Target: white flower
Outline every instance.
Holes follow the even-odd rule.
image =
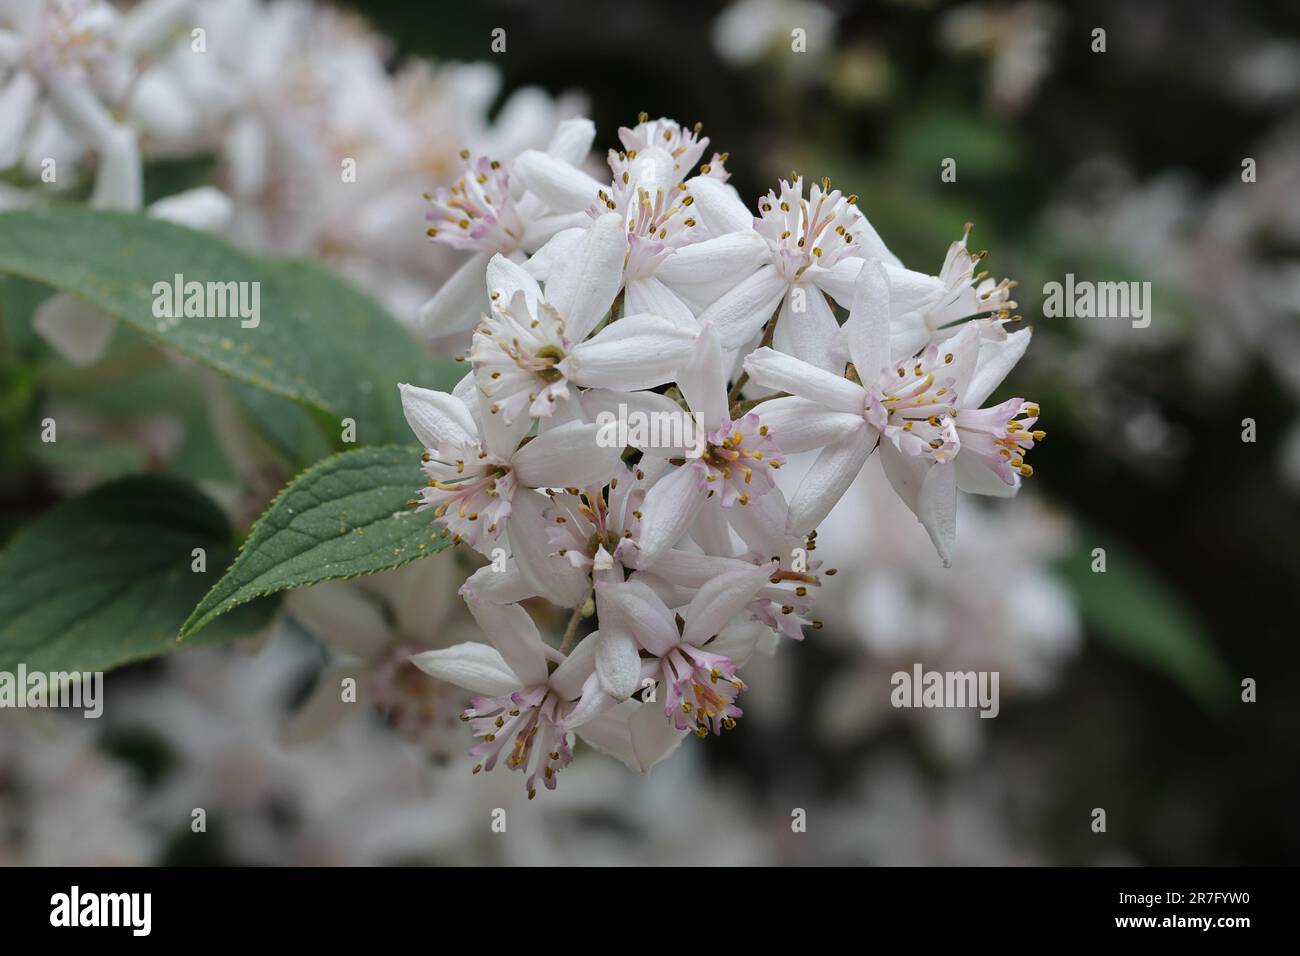
[[[479,549],[504,531],[517,490],[603,483],[616,464],[620,449],[601,447],[597,442],[597,426],[573,421],[523,443],[491,414],[484,414],[477,405],[472,409],[459,397],[405,384],[400,386],[406,420],[426,449],[423,467],[431,482],[421,490],[418,510],[434,508],[435,523],[451,532],[454,540],[464,540]]]
[[[640,539],[643,566],[648,567],[680,538],[697,515],[707,498],[716,492],[723,507],[746,506],[753,499],[761,497],[774,487],[772,472],[786,460],[758,414],[747,413],[733,420],[729,409],[720,343],[711,325],[701,329],[693,361],[678,374],[678,385],[692,412],[700,416],[704,433],[703,447],[672,449],[649,449],[656,454],[683,457],[670,459],[680,467],[659,480],[646,496]]]
[[[166,0],[152,0],[123,18],[108,4],[97,0],[17,0],[0,7],[0,170],[22,159],[24,146],[55,143],[92,150],[99,159],[91,205],[98,208],[139,208],[142,201],[142,169],[137,136],[132,129],[115,118],[113,108],[123,105],[135,66],[125,44],[134,20],[151,18],[158,9],[177,6]],[[38,169],[46,153],[40,149],[27,160]],[[70,149],[63,152],[71,160]]]
[[[609,608],[603,627],[620,636],[609,643],[635,650],[638,646],[657,658],[656,670],[662,686],[664,715],[678,731],[692,730],[700,737],[732,728],[743,712],[733,701],[745,686],[735,673],[752,650],[757,634],[752,628],[734,627],[736,617],[766,583],[773,568],[769,565],[726,572],[702,586],[681,614],[676,616],[655,591],[635,575],[626,582],[597,585]]]
[[[469,356],[480,391],[490,400],[489,413],[501,415],[507,424],[531,417],[552,417],[561,401],[569,399],[569,385],[633,391],[668,383],[692,351],[694,335],[655,315],[623,315],[589,338],[613,301],[621,263],[616,243],[620,236],[619,217],[610,215],[587,233],[583,245],[547,283],[545,298],[533,277],[505,257],[497,256],[489,263],[488,281],[492,312],[477,327]]]
[[[430,675],[479,694],[460,718],[469,723],[481,741],[469,754],[482,760],[473,769],[491,771],[509,743],[508,767],[528,774],[525,785],[531,799],[539,773],[547,790],[556,788],[555,774],[573,760],[568,731],[613,703],[590,684],[594,665],[591,642],[585,642],[569,657],[548,649],[528,614],[520,606],[470,602],[469,608],[493,646],[471,642],[415,655],[411,661]],[[558,664],[554,671],[548,670],[548,659]]]
[[[527,150],[513,161],[472,156],[467,150],[460,152],[467,171],[460,179],[428,196],[433,207],[426,217],[435,224],[427,229],[431,241],[473,253],[419,311],[419,324],[428,332],[443,335],[469,330],[483,309],[483,274],[490,258],[497,254],[519,262],[546,243],[558,231],[587,222],[586,207],[594,202],[599,185],[576,168],[590,150],[595,131],[590,119],[576,118],[559,123],[546,151]],[[547,205],[545,197],[523,189],[528,180],[518,170],[531,159],[590,183],[586,202],[576,208],[566,202],[558,212]]]
[[[856,208],[857,196],[845,196],[826,181],[812,185],[807,201],[803,197],[803,178],[793,174],[759,202],[760,215],[752,224],[767,246],[766,264],[719,298],[699,315],[699,321],[715,323],[724,349],[735,350],[751,342],[780,305],[773,346],[819,368],[834,370],[833,350],[840,330],[826,295],[845,307],[851,304],[855,282],[865,259],[899,265],[863,214]]]
[[[1011,314],[1018,304],[1010,298],[1017,283],[1005,279],[997,281],[975,270],[985,255],[984,251],[971,254],[967,245],[972,226],[968,222],[961,239],[951,243],[938,277],[906,269],[899,265],[885,264],[890,294],[891,357],[897,360],[908,358],[932,343],[938,343],[958,332],[962,322],[975,317],[992,316],[1000,322],[1016,320]]]
[[[863,268],[854,307],[844,329],[852,362],[851,377],[838,376],[768,348],[758,349],[745,360],[745,368],[757,383],[791,393],[797,399],[773,402],[765,412],[791,452],[825,446],[791,503],[789,531],[809,531],[822,521],[850,485],[873,449],[880,444],[883,464],[893,486],[926,527],[944,561],[949,560],[955,535],[956,488],[976,493],[1015,493],[1021,476],[1032,474],[1022,455],[1044,433],[1027,430],[1037,417],[1037,407],[1017,399],[991,410],[978,410],[1028,345],[1029,330],[982,345],[980,323],[970,322],[940,347],[932,344],[921,356],[896,365],[890,361],[889,284],[884,269],[869,262]],[[960,456],[963,435],[968,436],[972,451]],[[1001,482],[995,486],[987,477],[990,472]]]
[[[623,220],[617,239],[622,276],[616,291],[623,289],[626,312],[656,314],[686,329],[696,329],[695,311],[749,275],[761,264],[764,248],[751,229],[751,219],[733,188],[726,185],[725,154],[717,154],[693,176],[688,176],[710,141],[699,136],[699,125],[690,131],[667,117],[651,121],[643,113],[637,127],[618,131],[625,150],[609,152],[608,162],[614,178],[585,203],[589,222],[558,233],[528,261],[526,268],[539,279],[547,279],[567,260],[574,257],[587,232],[613,213]],[[527,164],[542,190],[561,170],[532,156]],[[573,201],[576,205],[581,193],[575,189]]]

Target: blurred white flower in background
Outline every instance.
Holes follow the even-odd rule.
[[[826,616],[836,624],[822,633],[845,644],[855,664],[839,672],[826,690],[818,716],[822,731],[832,739],[852,738],[874,730],[895,716],[911,720],[930,746],[949,760],[961,761],[975,755],[991,721],[980,719],[976,711],[951,708],[895,710],[890,704],[890,675],[900,670],[910,673],[915,662],[938,671],[998,671],[1002,697],[1042,694],[1053,687],[1062,666],[1079,648],[1082,628],[1068,593],[1051,573],[1050,563],[1063,556],[1070,540],[1065,520],[1033,499],[1021,498],[1014,507],[993,508],[966,498],[959,515],[963,528],[947,570],[933,560],[933,547],[906,507],[892,494],[879,468],[870,465],[822,526],[817,546],[835,554],[840,573],[823,581],[822,599],[834,607]]]
[[[809,57],[785,58],[796,69],[801,65],[800,60],[807,59],[811,65],[824,64],[838,17],[836,13],[821,3],[810,0],[737,0],[724,9],[713,22],[712,39],[715,50],[724,60],[736,66],[749,66],[771,55],[773,61],[791,52],[792,30],[803,29]]]
[[[1060,11],[1044,3],[1026,2],[1010,4],[977,2],[960,5],[945,12],[939,23],[939,41],[946,49],[956,52],[975,52],[989,60],[986,97],[992,108],[1000,112],[1015,113],[1027,104],[1052,65],[1052,45],[1061,17]]]
[[[84,719],[79,715],[28,712],[4,714],[0,728],[0,864],[11,866],[130,866],[153,862],[162,841],[134,812],[144,798],[145,789],[130,767],[97,749],[98,721]]]

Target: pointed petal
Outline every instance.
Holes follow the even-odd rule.
[[[213,187],[207,186],[189,190],[166,197],[149,206],[148,213],[151,217],[180,224],[198,230],[218,231],[228,225],[233,214],[233,203],[224,193]]]
[[[773,633],[771,629],[759,622],[751,620],[729,624],[719,633],[718,637],[707,645],[708,651],[725,656],[738,667],[742,667],[750,658],[760,643],[766,639]]]
[[[641,508],[642,515],[639,540],[640,550],[638,566],[644,568],[651,567],[656,559],[680,540],[705,500],[705,494],[692,467],[688,465],[676,469],[663,477],[651,487]]]
[[[656,764],[675,751],[689,731],[678,731],[666,717],[661,704],[627,700],[583,725],[577,734],[596,750],[619,760],[635,772],[646,773]]]
[[[356,662],[334,664],[322,671],[313,689],[305,701],[298,707],[281,733],[280,740],[283,745],[292,747],[324,737],[341,722],[354,714],[365,713],[372,702],[366,699],[369,689],[364,678],[364,668]],[[355,698],[345,699],[342,681],[348,678],[355,680]]]
[[[407,422],[422,445],[428,449],[437,449],[445,443],[460,446],[477,444],[478,440],[476,426],[468,408],[458,399],[448,394],[403,383],[399,385],[404,414]]]
[[[692,600],[685,613],[686,623],[681,636],[684,641],[700,646],[715,636],[742,613],[743,609],[768,582],[773,570],[773,565],[762,565],[724,573],[705,583]]]
[[[513,170],[527,189],[539,197],[555,212],[576,212],[583,211],[598,201],[598,194],[602,187],[595,179],[561,159],[536,150],[526,150],[513,161]]]
[[[546,521],[542,513],[550,500],[546,496],[522,488],[513,496],[508,535],[512,551],[521,576],[533,586],[537,594],[561,607],[574,607],[586,597],[589,588],[588,575],[562,557],[555,554],[547,536]]]
[[[608,311],[622,283],[623,262],[627,244],[622,216],[616,213],[608,213],[595,220],[571,255],[558,262],[547,281],[545,292],[546,299],[559,313],[565,322],[567,336],[574,342],[582,342]]]
[[[679,295],[697,313],[711,305],[721,296],[754,274],[769,260],[770,251],[765,241],[753,231],[735,233],[681,247],[663,261],[655,271],[655,277]]]
[[[660,316],[680,328],[695,330],[698,326],[693,311],[678,295],[656,277],[651,277],[631,280],[626,284],[624,309],[627,314],[650,314]]]
[[[837,442],[862,425],[862,416],[829,410],[821,403],[797,396],[789,396],[764,402],[755,409],[762,423],[768,427],[774,441],[783,454],[795,454],[823,447]]]
[[[602,484],[613,474],[621,453],[621,448],[601,447],[597,440],[599,426],[590,423],[572,422],[538,436],[520,448],[511,459],[518,480],[527,488],[581,487]]]
[[[466,601],[468,609],[522,686],[529,687],[545,683],[548,675],[541,636],[528,613],[519,605],[500,605],[483,602]]]
[[[804,542],[803,536],[786,532],[789,521],[789,506],[779,486],[742,507],[727,508],[727,520],[751,550],[766,558],[789,560],[794,546],[802,546]]]
[[[863,265],[856,282],[851,310],[844,329],[850,355],[863,382],[873,381],[880,371],[890,364],[890,289],[888,276],[882,266],[872,261],[867,261]]]
[[[865,410],[866,392],[861,386],[841,376],[813,366],[794,357],[763,346],[747,356],[744,362],[744,368],[754,382],[766,387],[790,393],[821,404],[831,410],[861,416]]]
[[[677,326],[665,319],[651,315],[628,315],[607,326],[596,335],[574,348],[568,361],[568,378],[577,385],[633,391],[651,388],[672,381],[678,369],[694,353],[695,332]]]
[[[642,773],[648,773],[652,767],[673,753],[685,738],[689,731],[676,729],[666,717],[662,706],[654,703],[643,704],[630,715],[628,723],[632,747],[636,761]]]
[[[596,133],[594,122],[584,117],[575,117],[559,123],[545,151],[554,158],[573,166],[579,166],[590,152]]]
[[[391,629],[375,600],[369,597],[353,582],[339,580],[290,591],[286,598],[287,609],[319,640],[326,644],[365,659],[370,659],[380,654],[392,637]]]
[[[565,700],[575,700],[581,696],[584,686],[595,671],[596,649],[599,631],[587,635],[572,650],[552,673],[550,679],[550,684]]]
[[[680,641],[673,613],[646,583],[634,575],[630,580],[618,583],[598,583],[596,590],[598,610],[603,626],[611,626],[631,632],[645,649],[655,656],[662,656]]]
[[[705,324],[700,331],[689,362],[680,369],[677,378],[678,385],[692,412],[700,416],[706,432],[714,430],[729,419],[723,357],[718,335],[713,327]]]
[[[39,93],[39,84],[29,71],[21,69],[15,71],[5,86],[0,91],[0,169],[7,169],[18,161],[27,138],[26,133],[34,115]]]
[[[589,225],[585,223],[579,227],[569,228],[558,231],[545,242],[523,265],[524,269],[537,280],[545,282],[561,264],[574,256],[587,232]]]
[[[753,232],[754,215],[748,210],[735,188],[715,177],[699,176],[691,179],[687,185],[689,193],[693,198],[694,216],[714,238],[733,233]]]
[[[625,700],[640,688],[641,663],[637,640],[629,629],[616,626],[612,627],[602,626],[597,635],[591,635],[588,640],[596,640],[596,670],[605,691],[617,701]]]
[[[418,326],[426,334],[441,335],[465,331],[474,327],[487,308],[488,302],[484,289],[484,271],[490,258],[487,252],[480,252],[472,255],[446,280],[435,295],[422,306],[417,316]]]
[[[970,453],[963,454],[960,449],[954,460],[957,486],[962,492],[997,497],[1014,497],[1019,490],[1019,484],[1008,484],[978,456]]]
[[[530,308],[535,308],[537,303],[542,297],[541,289],[536,279],[522,266],[503,255],[498,253],[491,258],[487,265],[486,276],[487,295],[491,298],[494,292],[499,294],[498,302],[507,303],[513,298],[516,292],[523,291]]]
[[[1029,344],[1032,330],[1027,328],[1011,334],[1001,341],[986,341],[981,343],[975,370],[965,392],[958,393],[963,408],[980,408],[1020,360]]]
[[[788,287],[785,279],[769,263],[722,295],[697,317],[700,324],[713,323],[717,329],[723,348],[729,350],[740,348],[759,332],[777,308]]]
[[[952,464],[938,465],[929,459],[904,454],[888,442],[882,442],[881,463],[892,487],[923,524],[946,566],[950,561],[952,545],[955,539],[955,469]]]
[[[830,512],[856,478],[877,442],[877,432],[863,421],[861,427],[839,442],[826,447],[806,474],[791,502],[786,530],[792,535],[804,535],[815,529]]]
[[[422,652],[413,656],[411,662],[427,674],[475,693],[490,696],[500,696],[520,689],[520,682],[499,652],[488,645],[474,642],[465,642],[449,648]]]
[[[482,566],[470,576],[461,587],[460,593],[468,601],[487,602],[501,604],[517,603],[539,595],[538,590],[524,578],[517,564],[508,563],[505,571],[496,571],[491,564]]]
[[[583,392],[579,399],[585,420],[597,423],[615,423],[620,419],[631,421],[631,415],[644,416],[645,421],[672,421],[665,417],[683,414],[680,404],[661,394],[647,391],[624,392],[593,388]],[[682,457],[695,446],[684,444],[689,437],[682,428],[679,435],[645,435],[648,446],[642,449],[658,457]],[[673,438],[682,438],[682,444],[672,445],[664,442]],[[636,439],[643,436],[629,431],[627,438]]]
[[[772,344],[776,349],[836,375],[843,372],[843,362],[837,368],[833,356],[833,345],[840,333],[840,327],[824,294],[815,286],[807,283],[794,286],[783,301]],[[801,305],[803,311],[795,311]]]

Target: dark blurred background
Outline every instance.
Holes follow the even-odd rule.
[[[1059,862],[1282,863],[1300,860],[1300,789],[1297,616],[1300,502],[1284,441],[1297,416],[1299,298],[1284,279],[1300,260],[1295,204],[1300,141],[1285,132],[1300,112],[1300,3],[826,3],[834,24],[802,54],[792,54],[783,20],[767,49],[745,63],[724,59],[714,3],[588,4],[566,1],[433,5],[381,1],[355,4],[407,53],[496,62],[506,77],[503,95],[525,84],[587,93],[601,151],[640,111],[703,123],[713,149],[729,151],[732,183],[750,200],[793,168],[862,195],[861,207],[908,266],[933,272],[967,219],[994,275],[1019,278],[1020,311],[1037,336],[1015,384],[1042,402],[1051,437],[1035,455],[1035,488],[1074,517],[1079,540],[1060,573],[1075,586],[1086,625],[1084,652],[1067,667],[1057,693],[1006,709],[983,759],[1006,774],[1027,763],[1040,768],[1045,786],[1035,812],[1013,817]],[[848,785],[851,767],[904,731],[833,749],[796,721],[764,735],[730,735],[708,755],[756,788],[788,788],[790,773],[820,791]],[[1081,278],[1150,280],[1155,287],[1153,326],[1095,339],[1071,320],[1042,317],[1042,285],[1069,272]],[[811,640],[793,658],[802,691],[811,694],[836,653]],[[1169,180],[1179,185],[1167,209],[1143,212],[1143,188]],[[1104,578],[1088,571],[1089,553],[1105,545],[1111,563]],[[1108,808],[1108,834],[1089,832],[1093,806]],[[1242,158],[1258,160],[1258,183],[1241,182]],[[1258,681],[1258,702],[1241,703],[1241,680]],[[506,54],[487,52],[496,27],[506,29]],[[957,182],[941,182],[941,162],[957,159]],[[782,760],[759,759],[745,747],[780,750]],[[1245,417],[1256,422],[1257,441],[1241,440]],[[1105,29],[1105,53],[1092,51],[1096,28]]]

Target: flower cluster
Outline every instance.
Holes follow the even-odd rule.
[[[878,448],[890,483],[925,526],[945,565],[955,544],[957,491],[1010,496],[1032,472],[1025,455],[1039,439],[1037,406],[1018,397],[983,407],[1029,344],[1029,330],[1010,332],[1013,283],[989,279],[963,237],[953,244],[936,276],[907,269],[889,251],[850,195],[793,174],[757,201],[755,217],[728,183],[725,153],[697,167],[709,144],[700,129],[642,115],[609,154],[610,181],[596,180],[578,165],[595,136],[590,121],[563,122],[547,151],[524,151],[512,162],[466,154],[464,178],[430,196],[431,240],[473,253],[468,265],[486,278],[471,308],[430,307],[428,317],[443,334],[463,336],[469,372],[450,394],[402,385],[406,418],[422,444],[428,484],[414,500],[447,534],[495,560],[469,577],[460,591],[489,641],[423,652],[412,659],[425,672],[479,694],[462,716],[477,736],[475,773],[503,763],[525,773],[530,796],[570,762],[572,733],[644,772],[690,733],[703,737],[734,727],[743,712],[741,666],[776,633],[801,640],[824,570],[814,558],[817,528]],[[524,603],[538,599],[573,611],[561,642],[547,643]],[[773,476],[791,454],[820,451],[788,501]],[[681,427],[616,430],[610,427],[636,417]]]

